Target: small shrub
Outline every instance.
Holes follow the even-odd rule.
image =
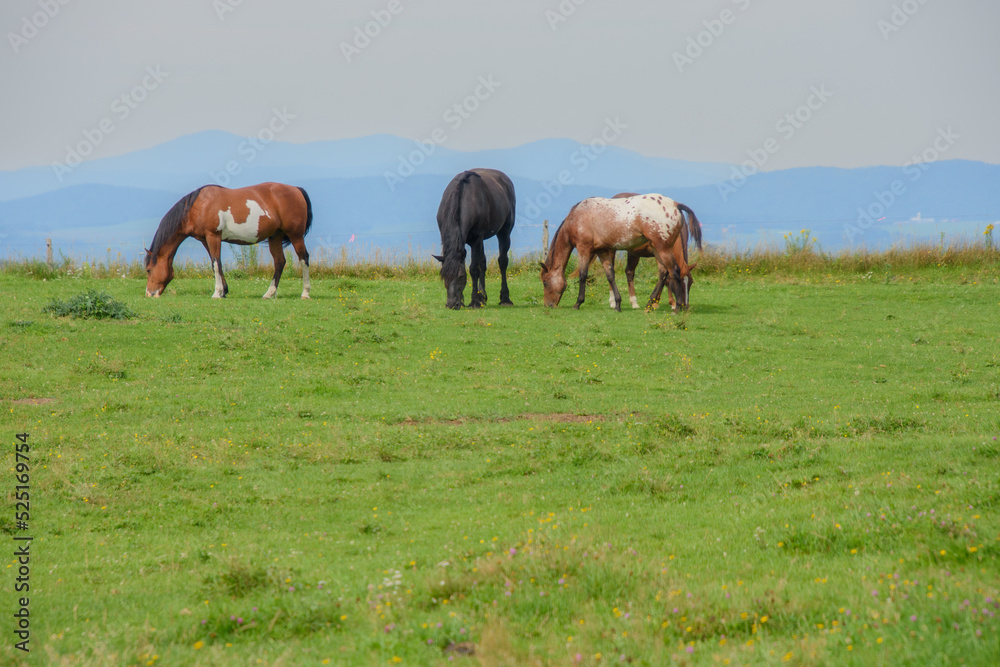
[[[785,250],[785,254],[790,257],[801,254],[812,253],[817,245],[817,239],[810,235],[811,231],[807,229],[803,229],[797,236],[790,233],[784,234]]]
[[[51,313],[58,317],[88,318],[125,320],[136,316],[135,312],[122,302],[115,299],[106,293],[91,290],[64,301],[56,299],[43,308],[43,312]]]

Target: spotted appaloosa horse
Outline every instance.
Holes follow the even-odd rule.
[[[566,287],[565,268],[574,247],[579,255],[580,277],[579,297],[573,308],[579,308],[584,301],[587,273],[592,256],[596,254],[601,260],[615,300],[615,309],[620,311],[621,297],[614,278],[614,255],[616,250],[636,250],[647,242],[658,262],[660,278],[650,297],[649,307],[656,302],[669,278],[671,264],[682,263],[687,268],[682,249],[675,253],[674,248],[682,230],[684,219],[679,205],[671,199],[659,194],[648,194],[615,199],[590,198],[575,205],[554,236],[546,261],[541,263],[540,277],[543,283],[545,305],[551,307],[557,306]]]
[[[702,232],[700,222],[691,208],[678,202],[677,206],[687,217],[683,220],[681,232],[673,248],[673,257],[682,258],[682,261],[672,260],[669,267],[668,296],[672,310],[688,309],[690,300],[690,291],[694,281],[692,273],[698,262],[688,265],[688,254],[689,236],[693,236],[698,249],[702,250]],[[649,242],[627,252],[626,275],[632,308],[640,308],[634,287],[635,271],[641,258],[654,257],[655,253]],[[614,196],[616,200],[640,195],[636,193],[621,193]],[[615,308],[614,291],[609,291],[609,307]]]
[[[159,297],[173,278],[172,261],[179,246],[187,237],[194,237],[204,245],[209,254],[215,276],[214,298],[226,297],[228,285],[223,274],[221,260],[221,242],[250,246],[267,239],[274,263],[273,279],[263,298],[272,298],[275,294],[286,262],[283,247],[292,245],[302,265],[303,283],[302,299],[309,299],[309,255],[303,240],[312,225],[312,205],[305,189],[278,183],[265,183],[244,188],[231,189],[210,185],[191,192],[175,204],[162,219],[145,258],[147,274],[146,296]]]
[[[435,256],[442,264],[440,275],[446,286],[448,308],[457,309],[463,307],[463,294],[467,279],[465,265],[466,245],[472,246],[472,254],[469,270],[472,280],[471,308],[479,308],[486,304],[485,277],[487,264],[483,241],[496,235],[499,245],[498,262],[501,274],[500,306],[514,305],[510,299],[506,274],[511,232],[514,226],[516,201],[513,183],[504,173],[491,169],[473,169],[456,175],[444,191],[437,215],[442,247],[442,256]]]

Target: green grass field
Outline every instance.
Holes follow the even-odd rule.
[[[0,664],[331,665],[996,664],[1000,655],[1000,325],[1000,269],[995,262],[971,269],[950,266],[867,273],[815,270],[757,275],[736,269],[697,277],[690,313],[610,311],[602,277],[579,312],[572,309],[575,282],[558,310],[543,309],[537,273],[523,267],[510,284],[515,308],[499,309],[497,276],[489,276],[490,305],[483,311],[447,311],[443,285],[432,275],[376,280],[313,273],[312,301],[299,300],[299,277],[289,269],[276,301],[261,301],[268,278],[230,278],[231,298],[214,302],[210,277],[176,279],[163,299],[143,299],[143,279],[59,277],[44,280],[0,272],[0,390],[6,446],[0,538],[7,555]],[[42,308],[92,288],[109,292],[138,313],[128,321],[57,318]],[[31,535],[31,654],[15,650],[14,535]],[[14,522],[15,433],[31,435],[30,529],[19,531]],[[640,295],[648,294],[653,276],[642,266]]]

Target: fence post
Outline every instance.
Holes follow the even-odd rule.
[[[549,239],[548,220],[544,219],[542,227],[543,227],[542,242],[543,247],[542,250],[542,256],[545,257],[548,251]]]
[[[52,242],[51,238],[46,238],[46,245],[47,248],[46,253],[46,259],[48,268],[52,269],[54,264],[53,255]]]

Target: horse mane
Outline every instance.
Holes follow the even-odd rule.
[[[161,247],[179,231],[183,221],[203,189],[209,186],[203,186],[182,197],[162,218],[156,231],[150,247],[147,251],[145,265],[148,269],[150,264],[155,258]]]
[[[676,201],[677,208],[690,216],[690,230],[698,249],[702,251],[702,229],[699,221],[691,208]]]
[[[302,235],[304,237],[307,235],[311,227],[313,220],[313,211],[310,197],[304,188],[298,186],[297,188],[303,196],[305,200],[307,208],[307,216],[305,229]],[[284,248],[291,244],[290,239],[286,234],[282,244]]]
[[[579,203],[573,205],[566,217],[556,230],[552,238],[545,261],[547,266],[551,267],[552,259],[556,246],[558,240],[563,230],[566,223],[579,205]]]
[[[466,188],[473,179],[482,180],[480,175],[472,171],[465,171],[453,180],[454,187],[451,191],[451,195],[443,204],[443,214],[438,217],[445,222],[441,225],[442,247],[442,253],[445,260],[442,264],[442,278],[453,279],[459,279],[465,272],[464,261],[448,261],[460,258],[465,245],[461,221],[462,205]],[[445,276],[447,270],[451,275]]]

